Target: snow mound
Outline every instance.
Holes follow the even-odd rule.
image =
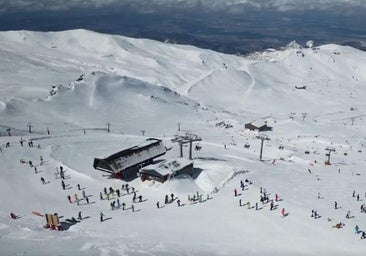
[[[200,99],[205,105],[209,105],[214,106],[219,108],[221,107],[231,109],[238,105],[245,104],[245,97],[249,97],[254,81],[250,74],[244,71],[239,70],[227,69],[229,70],[224,69],[224,70],[215,71],[210,75],[199,81],[190,88],[188,95],[195,98]],[[209,91],[209,97],[207,96]]]
[[[6,108],[6,103],[2,101],[0,101],[0,112],[5,110]]]

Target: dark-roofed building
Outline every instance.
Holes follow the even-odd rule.
[[[272,127],[268,126],[267,123],[261,125],[257,124],[253,124],[252,122],[250,123],[245,124],[245,129],[248,129],[252,131],[258,130],[260,132],[268,131],[272,131]]]
[[[147,166],[141,169],[140,170],[138,175],[140,176],[142,181],[149,180],[156,180],[162,183],[169,179],[178,175],[185,174],[191,176],[193,175],[193,161],[183,158],[174,158],[172,159],[168,159],[158,163]]]
[[[98,170],[109,173],[117,177],[126,178],[126,177],[136,175],[138,171],[141,167],[145,166],[151,163],[153,159],[161,156],[165,154],[167,150],[160,139],[147,139],[143,144],[131,147],[127,149],[123,150],[103,159],[97,158],[94,159],[93,167]]]

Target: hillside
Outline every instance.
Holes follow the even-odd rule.
[[[150,40],[100,34],[84,30],[48,32],[15,31],[0,32],[0,200],[0,255],[49,255],[50,247],[55,255],[242,255],[364,255],[366,240],[353,233],[355,224],[366,231],[366,214],[359,210],[366,200],[365,158],[366,146],[366,53],[347,46],[327,45],[311,48],[302,48],[293,43],[279,51],[269,50],[244,57],[223,54],[190,46],[161,43]],[[163,158],[179,157],[179,146],[171,141],[175,134],[187,132],[200,135],[202,149],[193,151],[195,173],[192,178],[178,177],[162,184],[136,179],[128,183],[147,200],[141,203],[132,203],[132,194],[123,193],[120,199],[129,209],[111,210],[110,203],[118,198],[99,200],[99,194],[106,187],[121,188],[125,181],[109,178],[103,173],[93,169],[93,157],[106,157],[117,151],[139,144],[149,137],[160,138],[170,150]],[[81,211],[85,219],[63,232],[50,231],[43,228],[45,220],[31,212],[58,213],[63,219],[74,217]],[[244,129],[244,124],[268,124],[274,130],[264,133],[271,139],[264,142],[263,161],[259,161],[260,141],[258,132]],[[67,195],[82,194],[77,188],[79,183],[90,198],[90,204],[68,203]],[[275,201],[276,209],[270,210],[269,203],[261,204],[258,199],[265,188],[271,200],[278,194],[281,200]],[[60,178],[55,179],[55,171],[61,164],[66,170],[68,189],[62,190]],[[202,202],[192,203],[187,199],[197,193],[203,196]],[[173,192],[176,198],[172,203],[164,204],[164,196]],[[259,204],[259,209],[238,206],[240,198],[242,203]],[[325,165],[327,149],[331,148],[331,165]],[[102,211],[110,219],[100,223],[98,214]],[[240,190],[240,181],[251,180],[244,190]],[[22,217],[14,221],[9,218],[10,211]],[[309,217],[314,209],[322,216],[316,219]],[[346,225],[341,229],[331,228],[340,221]],[[29,159],[37,166],[37,173],[28,164]],[[285,217],[280,216],[282,207],[289,214]],[[184,156],[188,158],[188,148],[184,147]],[[352,196],[353,191],[360,196],[359,200]],[[345,218],[349,210],[354,218]],[[177,207],[178,197],[184,206]],[[41,184],[40,177],[45,178],[46,184]],[[157,209],[158,200],[164,207]],[[335,200],[340,207],[334,210]],[[112,130],[107,133],[107,122]],[[33,140],[34,147],[27,146]],[[234,197],[234,189],[240,192]],[[137,210],[132,213],[131,204]],[[19,145],[24,138],[24,146]]]

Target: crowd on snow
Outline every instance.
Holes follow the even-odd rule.
[[[122,184],[120,188],[109,187],[107,190],[106,186],[99,195],[99,199],[110,201],[110,206],[112,211],[120,209],[135,212],[135,204],[139,204],[147,201],[135,188],[126,183],[127,184]],[[250,201],[244,203],[242,198],[239,199],[239,207],[245,206],[250,209],[260,210],[269,205],[269,210],[273,211],[277,209],[281,200],[278,194],[275,194],[272,199],[265,188],[260,187],[258,197],[259,200],[252,205]],[[78,206],[84,200],[86,204],[90,204],[89,199],[92,195],[87,195],[85,189],[80,186],[80,184],[77,184],[77,190],[82,192],[81,193],[80,197],[77,192],[72,195],[68,195],[67,199],[70,204],[76,203]],[[62,166],[56,167],[55,179],[61,179],[61,188],[64,190],[71,188],[70,185],[65,183],[66,176],[65,175],[65,167],[61,165]],[[201,203],[213,198],[207,193],[206,199],[203,199],[203,195],[198,192],[192,195],[188,195],[188,201],[190,204]],[[170,204],[176,201],[178,207],[184,206],[180,199],[172,193],[164,196],[163,201],[165,205]],[[244,191],[254,183],[247,179],[241,180],[239,185],[242,191]],[[366,234],[357,224],[354,229],[355,234],[361,234],[361,239],[366,239]],[[27,161],[21,160],[21,163],[28,163],[30,167],[34,169],[35,174],[39,173],[37,166],[33,164],[32,160]],[[317,219],[322,217],[317,210],[311,209],[311,218]],[[352,196],[357,202],[361,201],[360,194],[353,191]],[[344,222],[339,222],[331,227],[339,229],[345,226]],[[286,217],[289,213],[282,206],[280,213],[282,217]],[[102,222],[110,218],[106,218],[106,215],[102,212],[99,213],[101,223]],[[360,213],[366,213],[366,206],[364,202],[360,207]],[[51,182],[44,178],[40,176],[41,184],[45,185]],[[132,196],[131,201],[125,200],[125,202],[121,202],[122,196]],[[237,188],[234,188],[234,197],[240,197],[243,195],[238,192]],[[354,218],[354,217],[349,210],[344,218],[349,219]],[[18,219],[20,216],[11,211],[10,216],[13,219]],[[77,217],[79,221],[83,220],[81,211],[79,211]],[[33,140],[28,140],[28,147],[34,147]],[[44,163],[43,157],[40,155],[40,161],[38,166],[42,166]],[[162,204],[159,201],[155,203],[158,209],[162,208]],[[24,145],[25,139],[21,138],[19,142],[22,148]],[[338,202],[334,201],[334,208],[335,210],[339,209]],[[5,148],[9,148],[11,146],[10,142],[6,142]],[[73,216],[72,219],[75,223],[78,222]],[[327,216],[328,222],[333,220]],[[318,193],[318,199],[321,199],[320,193]],[[40,143],[36,148],[41,149]],[[214,192],[219,192],[216,188]],[[131,205],[127,208],[127,204]]]

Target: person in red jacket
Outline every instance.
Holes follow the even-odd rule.
[[[282,208],[281,210],[281,214],[284,218],[286,216],[285,212],[285,208]]]

